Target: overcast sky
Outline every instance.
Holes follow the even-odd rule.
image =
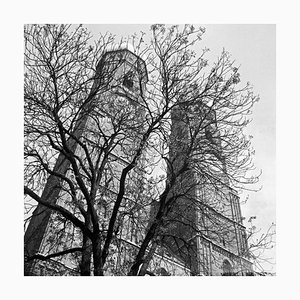
[[[252,144],[255,150],[254,162],[258,171],[262,170],[262,173],[259,184],[263,188],[258,192],[244,192],[241,196],[242,202],[249,194],[249,198],[246,204],[242,206],[242,211],[245,218],[244,225],[249,225],[248,220],[252,215],[257,217],[254,224],[258,229],[261,228],[262,232],[267,230],[271,223],[275,221],[275,135],[276,131],[275,126],[275,73],[276,69],[275,62],[276,57],[275,48],[276,41],[275,36],[276,29],[275,25],[202,25],[207,29],[202,39],[202,48],[206,47],[211,49],[207,56],[211,65],[224,48],[231,53],[232,59],[236,61],[236,65],[240,66],[241,81],[245,83],[248,81],[254,86],[254,93],[260,95],[260,102],[254,107],[252,116],[253,120],[247,129],[247,134],[253,135]],[[98,34],[108,32],[115,34],[117,39],[123,38],[142,31],[148,34],[150,25],[110,24],[112,25],[86,25],[96,39]],[[275,249],[268,253],[268,257],[275,257]],[[268,269],[275,271],[275,267],[268,265]]]
[[[243,215],[246,217],[244,225],[248,226],[247,222],[250,216],[258,216],[254,224],[265,232],[273,221],[275,224],[275,162],[276,112],[275,77],[276,73],[275,36],[276,25],[206,25],[206,33],[203,39],[203,43],[209,47],[214,55],[218,55],[223,47],[232,54],[232,57],[240,67],[241,79],[243,83],[248,81],[253,85],[255,93],[260,95],[260,100],[253,109],[252,121],[246,130],[248,134],[253,135],[252,143],[255,150],[254,162],[256,166],[257,170],[262,170],[262,174],[259,182],[262,188],[259,192],[254,193],[243,193],[240,200],[244,200],[247,194],[249,194],[249,198],[246,204],[242,208]],[[267,256],[275,256],[275,251],[271,251]]]

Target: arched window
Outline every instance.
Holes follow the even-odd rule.
[[[233,274],[233,269],[230,263],[226,258],[223,262],[222,267],[223,271],[222,276],[232,276]]]
[[[132,89],[134,85],[133,77],[134,77],[132,72],[130,71],[126,73],[123,78],[123,86],[124,86],[129,89]]]
[[[158,276],[169,276],[172,275],[168,272],[167,272],[165,268],[162,267],[158,269],[157,272]]]

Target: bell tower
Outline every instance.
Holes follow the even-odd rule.
[[[195,108],[190,107],[181,109],[179,104],[173,111],[171,119],[172,123],[171,127],[169,157],[175,174],[182,166],[187,158],[190,165],[189,171],[185,172],[183,176],[179,176],[178,180],[170,196],[177,198],[167,217],[165,230],[166,232],[163,243],[168,253],[180,260],[190,271],[192,275],[206,275],[210,276],[221,275],[245,275],[252,272],[252,264],[247,258],[247,247],[246,231],[243,225],[238,194],[230,187],[226,175],[226,166],[222,154],[222,146],[218,129],[215,112],[207,105],[203,104]],[[216,182],[208,180],[205,173],[201,173],[201,160],[213,160],[218,173]],[[191,156],[187,150],[190,145],[192,131],[200,121],[204,132],[199,132],[199,140],[194,139],[193,143],[199,143],[199,150],[196,145]],[[168,177],[171,178],[171,172]]]
[[[128,107],[128,102],[132,108],[138,100],[139,101],[145,91],[146,83],[148,79],[145,63],[140,57],[127,49],[118,49],[105,52],[102,56],[97,66],[92,87],[88,96],[81,107],[74,127],[67,141],[67,145],[71,152],[81,155],[83,150],[78,146],[77,141],[85,137],[88,128],[93,126],[90,115],[100,103],[110,104],[113,110],[114,101],[121,102]],[[24,240],[24,252],[25,256],[24,275],[35,275],[34,268],[35,260],[27,261],[27,258],[41,253],[45,249],[43,245],[45,238],[49,233],[49,226],[51,227],[53,207],[58,204],[64,206],[62,194],[61,177],[68,177],[71,166],[70,159],[61,152],[58,156],[54,167],[48,178],[41,195],[41,201],[37,206],[34,211],[25,233]],[[118,149],[115,155],[122,159],[125,157]],[[111,130],[108,127],[104,130]],[[135,109],[140,109],[137,105]]]

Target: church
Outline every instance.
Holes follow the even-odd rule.
[[[244,276],[253,275],[253,268],[249,257],[246,231],[243,222],[238,194],[230,185],[230,181],[226,177],[226,165],[215,111],[207,103],[197,102],[193,105],[186,106],[183,99],[178,99],[178,104],[171,110],[169,118],[168,145],[168,154],[165,181],[161,185],[173,184],[166,198],[165,215],[152,243],[147,249],[145,258],[138,275],[159,276]],[[146,120],[147,110],[147,90],[148,73],[145,61],[126,48],[107,51],[98,64],[91,94],[97,89],[104,86],[103,91],[96,101],[91,101],[78,117],[73,132],[74,138],[69,140],[69,146],[79,158],[85,156],[85,151],[89,151],[91,163],[100,157],[99,152],[105,148],[100,145],[108,145],[111,141],[115,145],[105,159],[103,166],[103,177],[98,179],[100,188],[96,191],[97,218],[101,220],[100,229],[104,237],[108,233],[114,205],[116,201],[124,168],[130,164],[143,137],[142,133],[147,124]],[[111,276],[122,276],[126,275],[160,209],[161,203],[150,199],[145,190],[149,178],[145,169],[151,159],[151,152],[140,155],[129,177],[122,202],[119,208],[116,218],[110,250],[105,264],[104,275]],[[25,234],[25,275],[34,276],[79,276],[80,254],[67,252],[69,248],[80,248],[85,242],[81,232],[72,224],[64,220],[61,215],[39,203],[33,213]],[[52,205],[60,205],[80,217],[81,209],[88,209],[84,203],[84,195],[78,194],[74,205],[74,197],[58,176],[50,175],[40,198]],[[53,171],[68,179],[70,185],[77,182],[70,161],[61,153],[57,158]],[[120,120],[114,122],[119,114],[126,117],[126,129]],[[83,174],[90,162],[83,158],[81,166]],[[116,135],[115,130],[126,131],[126,136]],[[187,171],[180,175],[185,163],[189,166]],[[208,161],[213,163],[214,169],[208,171]],[[60,252],[61,256],[50,256]],[[110,82],[108,87],[102,82]],[[26,259],[35,256],[33,260]]]

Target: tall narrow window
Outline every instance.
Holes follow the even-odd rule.
[[[223,262],[222,268],[223,270],[222,276],[231,276],[233,275],[233,271],[232,267],[230,263],[226,258]]]
[[[133,76],[132,72],[129,72],[125,74],[123,78],[123,86],[124,86],[129,89],[132,89],[134,84],[133,77]]]

